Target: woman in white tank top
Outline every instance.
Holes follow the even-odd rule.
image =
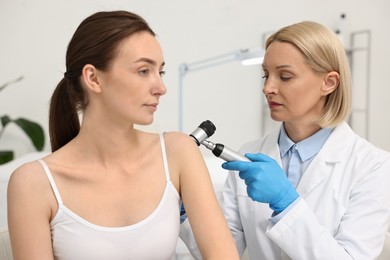
[[[185,204],[188,217],[191,222],[198,245],[204,259],[238,259],[237,251],[225,220],[216,199],[207,169],[197,146],[186,134],[174,132],[158,134],[137,130],[134,125],[151,125],[161,97],[166,93],[166,88],[161,78],[164,73],[164,61],[162,51],[154,33],[145,20],[136,14],[124,11],[97,12],[87,18],[79,25],[68,46],[66,58],[66,70],[51,99],[49,125],[51,144],[53,153],[37,161],[23,165],[12,174],[8,189],[8,222],[14,259],[171,259],[174,253],[179,231],[179,213],[181,198]]]

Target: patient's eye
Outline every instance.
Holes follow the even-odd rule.
[[[149,70],[147,69],[141,69],[143,70],[139,70],[138,73],[142,76],[147,76],[149,74]]]

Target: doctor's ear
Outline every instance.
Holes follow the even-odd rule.
[[[325,75],[323,85],[321,89],[323,95],[327,95],[331,93],[339,86],[340,78],[339,73],[335,71],[331,71]]]
[[[82,80],[84,84],[87,89],[94,92],[99,93],[101,92],[101,88],[99,82],[98,74],[98,70],[92,65],[91,64],[87,64],[83,67],[82,72]]]

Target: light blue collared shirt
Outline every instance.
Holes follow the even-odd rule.
[[[311,136],[297,143],[295,143],[288,137],[283,125],[280,132],[278,141],[280,153],[280,155],[282,162],[282,166],[287,175],[293,174],[298,175],[297,179],[299,180],[305,171],[312,160],[319,151],[333,130],[333,128],[323,128]],[[298,167],[300,171],[289,173],[288,170],[291,158],[294,148],[298,153],[300,158],[300,162]]]
[[[293,184],[295,188],[310,163],[326,141],[332,132],[334,128],[323,128],[311,136],[295,144],[288,136],[284,128],[284,124],[283,124],[280,131],[278,142],[282,164],[283,169],[289,177],[289,179],[293,179],[291,175],[295,175],[295,179],[299,179],[297,184]],[[288,172],[290,161],[293,151],[294,148],[299,154],[300,160],[298,167],[298,172]],[[270,220],[274,224],[278,222],[297,202],[300,198],[298,199],[278,215],[273,216]]]

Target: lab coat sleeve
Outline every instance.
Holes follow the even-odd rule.
[[[357,182],[351,192],[347,207],[338,228],[334,234],[320,224],[317,217],[302,198],[279,222],[274,225],[270,224],[266,234],[271,239],[292,259],[306,260],[315,259],[335,259],[339,260],[348,259],[375,259],[380,253],[383,247],[385,235],[388,224],[390,207],[389,203],[390,197],[388,186],[390,182],[390,160],[387,159]]]

